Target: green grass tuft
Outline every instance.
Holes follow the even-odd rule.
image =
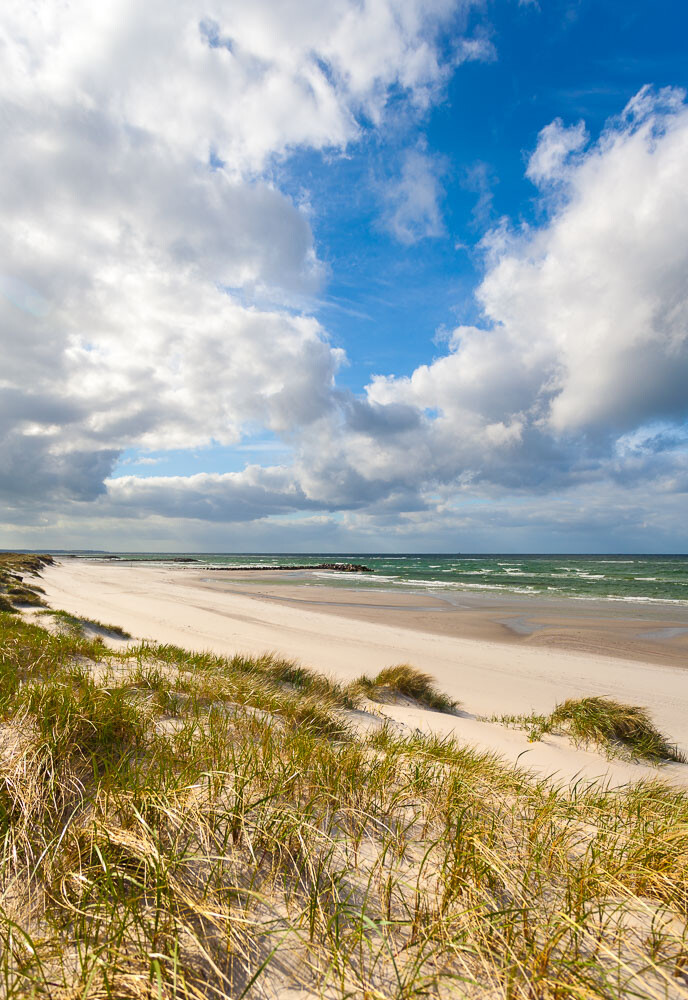
[[[665,760],[685,762],[685,758],[654,725],[646,709],[621,703],[605,697],[591,696],[579,699],[569,699],[556,706],[550,717],[551,726],[569,733],[576,740],[614,748],[617,744],[633,757],[653,761]]]
[[[144,743],[146,727],[144,714],[127,696],[127,690],[123,688],[104,688],[97,685],[88,677],[81,677],[75,682],[67,678],[54,681],[34,683],[24,690],[22,700],[39,737],[48,742],[56,755],[63,756],[79,755],[97,764],[108,760],[119,759]]]
[[[94,619],[79,617],[59,609],[49,609],[41,613],[51,616],[67,630],[79,635],[84,635],[86,630],[91,629],[108,637],[113,637],[121,639],[130,639],[131,635],[119,626],[106,624]]]
[[[38,576],[42,567],[53,563],[53,556],[15,553],[0,553],[0,611],[13,611],[17,605],[24,606],[43,607],[45,603],[40,595],[44,593],[41,587],[26,581],[23,574],[27,573],[33,576]]]
[[[414,699],[425,707],[442,712],[454,712],[459,703],[437,690],[430,675],[423,672],[408,664],[400,664],[384,668],[373,678],[363,676],[352,684],[352,691],[358,691],[374,701],[389,701],[400,695]]]
[[[645,760],[654,763],[671,761],[685,763],[686,759],[683,753],[656,728],[646,709],[621,703],[609,698],[598,696],[590,696],[578,699],[569,699],[557,705],[551,714],[514,715],[494,717],[492,721],[527,729],[531,741],[539,741],[546,732],[570,736],[576,743],[593,745],[601,749],[610,757]]]

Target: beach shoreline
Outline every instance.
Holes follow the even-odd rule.
[[[615,981],[636,965],[629,995],[655,996],[654,984],[672,983],[685,945],[685,858],[688,763],[673,744],[688,695],[685,670],[513,643],[492,643],[394,626],[389,620],[372,622],[314,610],[323,592],[303,604],[204,586],[195,575],[159,566],[112,566],[26,557],[5,562],[3,587],[15,603],[2,615],[4,666],[5,867],[10,870],[16,926],[39,923],[41,994],[53,995],[58,973],[74,996],[74,948],[98,958],[108,942],[106,993],[112,993],[112,938],[127,997],[149,982],[148,959],[168,956],[172,939],[186,985],[193,972],[204,991],[207,955],[221,971],[229,934],[240,913],[243,989],[248,975],[263,974],[260,997],[323,996],[321,971],[340,970],[343,940],[352,979],[335,996],[368,994],[374,968],[384,996],[397,995],[399,959],[409,947],[409,914],[421,913],[417,926],[432,981],[411,954],[408,995],[454,983],[456,950],[445,932],[470,916],[463,953],[475,956],[476,995],[493,988],[505,938],[524,973],[525,992],[532,992],[529,963],[535,939],[553,943],[558,965],[548,979],[559,984],[577,959],[585,990],[599,969],[600,996],[609,990],[610,964],[579,953],[582,932],[616,958]],[[494,708],[559,701],[568,692],[594,693],[595,669],[621,694],[651,708],[636,713],[618,701],[579,699],[548,719],[484,719],[474,712],[481,697]],[[411,666],[374,673],[402,655],[433,674],[437,687]],[[359,934],[330,937],[333,915]],[[27,953],[5,949],[23,979]],[[237,993],[231,965],[216,992]],[[485,925],[503,921],[484,952]],[[92,921],[72,923],[73,900]],[[410,614],[411,603],[391,602],[392,614]],[[311,912],[322,933],[304,933]],[[438,688],[463,693],[459,707]],[[75,972],[92,982],[91,964]],[[387,942],[368,931],[385,926]],[[299,653],[304,667],[283,657]],[[361,953],[370,964],[359,974]],[[514,984],[512,965],[503,980]],[[55,955],[65,958],[55,974]]]
[[[193,573],[194,582],[201,588],[314,611],[358,621],[381,623],[442,636],[498,643],[546,647],[680,667],[688,666],[688,607],[594,598],[584,599],[558,596],[481,593],[466,591],[399,591],[332,587],[324,580],[306,580],[308,574],[283,572],[277,583],[273,572],[215,571],[212,577],[200,570]]]
[[[440,735],[456,737],[548,774],[610,778],[620,782],[657,777],[686,783],[686,765],[670,765],[661,769],[605,759],[556,737],[529,744],[525,732],[483,721],[495,716],[549,711],[564,698],[600,695],[648,707],[657,725],[686,752],[688,748],[688,672],[676,662],[656,662],[527,642],[528,638],[505,628],[506,642],[418,628],[420,622],[448,621],[452,612],[436,612],[428,595],[405,595],[381,595],[387,607],[365,607],[371,594],[350,596],[336,588],[337,607],[313,604],[328,588],[283,589],[264,580],[232,580],[231,591],[218,572],[211,583],[203,572],[178,566],[128,565],[81,560],[60,560],[44,570],[41,582],[50,605],[73,614],[123,626],[133,637],[226,655],[259,655],[270,650],[344,682],[364,674],[373,675],[385,667],[404,662],[432,674],[439,688],[461,703],[461,714],[450,716],[398,706],[384,710],[392,720],[405,730],[428,729]]]

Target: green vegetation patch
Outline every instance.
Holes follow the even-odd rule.
[[[41,680],[25,688],[19,701],[39,738],[47,742],[57,757],[78,755],[98,766],[106,761],[121,760],[125,755],[143,744],[146,734],[145,715],[130,697],[128,687],[100,687],[87,674],[76,677],[62,677],[53,681]]]
[[[424,707],[441,712],[453,712],[459,704],[436,688],[432,677],[408,664],[400,664],[384,668],[373,679],[363,675],[351,687],[352,693],[357,691],[374,701],[388,702],[393,701],[401,695],[414,700]]]
[[[557,705],[550,715],[502,716],[493,720],[527,729],[531,740],[539,740],[545,733],[555,733],[570,736],[577,744],[590,744],[600,748],[611,757],[645,760],[654,763],[671,761],[684,763],[687,759],[678,748],[656,728],[646,709],[621,703],[603,696],[591,696],[578,699],[569,699]]]
[[[574,739],[606,746],[620,745],[634,757],[653,761],[660,760],[685,761],[684,757],[654,725],[646,709],[621,703],[604,697],[594,696],[578,699],[569,699],[556,706],[550,717],[552,726],[570,733]]]
[[[121,639],[130,639],[132,635],[118,625],[106,624],[94,619],[86,618],[73,615],[63,610],[57,609],[48,609],[43,613],[51,616],[67,630],[71,630],[83,635],[91,630],[104,637],[111,637]]]
[[[53,557],[49,555],[44,555],[13,553],[0,553],[0,611],[10,611],[22,606],[31,606],[40,607],[46,605],[40,595],[44,593],[41,587],[34,583],[28,583],[23,575],[39,576],[41,569],[46,565],[53,564]]]

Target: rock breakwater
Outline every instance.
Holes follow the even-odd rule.
[[[316,570],[330,570],[339,572],[360,573],[371,573],[375,571],[363,564],[331,562],[333,563],[305,564],[255,565],[233,566],[221,566],[205,567],[209,570],[228,572],[259,571]]]

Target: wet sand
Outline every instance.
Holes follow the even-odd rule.
[[[205,571],[188,570],[190,576],[200,587],[228,594],[242,595],[364,622],[387,624],[442,636],[566,650],[671,665],[688,667],[688,607],[677,605],[605,600],[465,592],[423,593],[410,590],[402,593],[386,590],[344,588],[315,583],[312,574],[283,572],[277,581],[274,573]]]

